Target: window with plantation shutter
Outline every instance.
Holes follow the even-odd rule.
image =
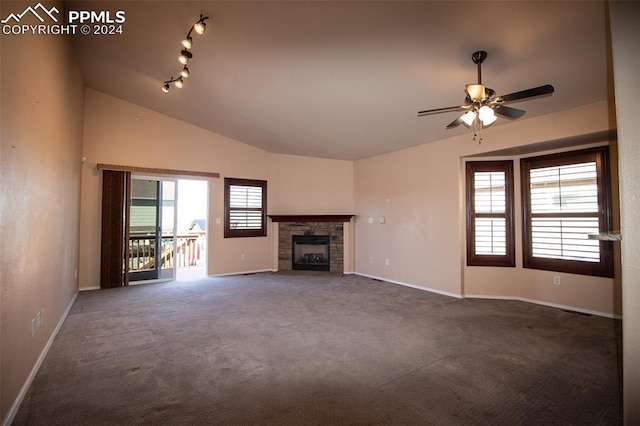
[[[603,276],[612,276],[612,250],[611,243],[589,239],[588,235],[611,230],[611,206],[609,182],[608,151],[606,147],[525,159],[521,160],[523,204],[523,221],[524,267],[531,268]]]
[[[467,266],[515,266],[515,258],[513,224],[513,161],[489,161],[487,162],[467,162],[466,167],[467,240]]]
[[[225,223],[224,238],[239,237],[245,237],[266,236],[266,196],[267,182],[260,180],[225,178]]]

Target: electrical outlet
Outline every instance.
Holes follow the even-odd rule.
[[[554,275],[553,278],[553,284],[555,285],[559,285],[561,284],[561,280],[560,276],[556,275]]]
[[[385,259],[385,265],[388,266],[390,265],[390,259],[386,258],[388,259]]]
[[[369,217],[368,220],[368,224],[373,224],[374,222],[374,221],[373,217]]]
[[[245,261],[246,259],[246,257],[244,253],[240,255],[240,259],[241,261]]]
[[[369,263],[372,264],[374,263],[374,259],[373,257],[369,257]]]

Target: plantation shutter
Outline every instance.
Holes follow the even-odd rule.
[[[225,225],[224,234],[225,238],[236,237],[245,237],[266,236],[266,181],[245,179],[225,178]]]
[[[521,159],[523,206],[523,267],[530,268],[609,277],[613,275],[613,259],[612,246],[610,242],[589,239],[589,235],[611,231],[612,222],[609,160],[607,146],[576,151]]]
[[[467,264],[471,266],[514,266],[515,262],[512,221],[513,203],[513,163],[509,161],[495,161],[491,162],[467,162]]]
[[[505,218],[506,204],[505,172],[474,172],[475,236],[475,254],[496,255],[502,255],[506,254],[506,222]]]
[[[245,230],[252,230],[261,229],[263,225],[262,218],[262,187],[231,185],[229,193],[230,226],[232,229]]]
[[[588,234],[599,234],[598,193],[596,163],[594,161],[582,163],[540,168],[530,170],[530,195],[532,239],[532,256],[537,257],[600,262],[599,241],[588,239]]]

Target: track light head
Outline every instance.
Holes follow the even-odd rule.
[[[162,90],[164,93],[168,93],[170,89],[170,86],[168,82],[165,82],[163,86],[162,85]]]
[[[179,88],[183,88],[184,84],[183,78],[181,77],[180,77],[174,81],[175,86]]]
[[[193,57],[192,53],[187,50],[188,49],[183,49],[178,59],[181,64],[186,65],[191,58]]]
[[[180,72],[181,77],[184,78],[188,78],[190,73],[188,67],[187,68],[186,64]]]
[[[201,14],[199,20],[194,24],[193,28],[199,35],[203,35],[206,31],[206,24],[204,21],[210,17],[205,17]]]
[[[182,45],[183,45],[185,49],[191,49],[193,45],[193,40],[191,36],[190,35],[186,35],[188,36],[183,40],[182,41]]]
[[[197,22],[194,26],[195,31],[200,35],[204,34],[206,30],[206,24],[203,22]]]

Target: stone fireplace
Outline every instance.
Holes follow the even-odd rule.
[[[292,270],[303,270],[326,271],[330,271],[330,244],[331,236],[327,235],[292,235]]]
[[[344,273],[344,222],[349,222],[354,215],[288,216],[282,216],[270,215],[271,220],[278,223],[278,271],[302,270],[323,271],[335,273]]]

